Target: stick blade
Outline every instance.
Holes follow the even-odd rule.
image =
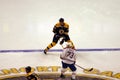
[[[92,68],[88,71],[92,71],[94,69]]]

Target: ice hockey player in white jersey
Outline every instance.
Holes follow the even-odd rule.
[[[71,43],[67,43],[66,47],[63,49],[63,53],[59,55],[61,56],[60,57],[62,61],[62,66],[61,73],[60,77],[62,78],[66,78],[65,77],[64,73],[66,72],[66,68],[70,67],[69,68],[71,69],[72,73],[72,75],[71,80],[76,80],[76,69],[77,69],[75,65],[76,59],[75,49],[73,47]]]

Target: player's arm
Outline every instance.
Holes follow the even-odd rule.
[[[75,62],[75,61],[65,57],[60,57],[61,59],[73,62]]]
[[[69,29],[69,25],[65,23],[65,33],[64,34],[68,35]]]
[[[74,54],[74,61],[75,59],[74,63],[75,65],[76,61],[76,54]]]
[[[53,33],[57,33],[57,31],[56,28],[57,30],[56,26],[54,26],[53,31]]]

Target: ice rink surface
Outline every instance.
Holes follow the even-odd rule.
[[[19,50],[38,50],[38,49],[42,50],[46,48],[48,44],[50,44],[52,40],[53,36],[52,30],[54,26],[58,21],[59,18],[63,17],[70,27],[69,31],[69,35],[71,39],[74,43],[76,49],[95,49],[95,51],[78,51],[77,54],[77,64],[78,64],[86,68],[88,68],[92,67],[100,71],[99,73],[112,77],[116,77],[120,79],[120,63],[119,65],[120,57],[120,34],[119,36],[120,30],[120,0],[65,0],[0,0],[0,76],[2,75],[4,68],[7,74],[11,68],[14,68],[18,70],[21,70],[21,68],[29,65],[30,66],[34,67],[36,69],[37,66],[48,66],[46,67],[55,66],[61,66],[61,61],[59,57],[60,53],[61,52],[48,52],[48,55],[43,54],[41,51],[34,52],[19,52]],[[61,49],[61,45],[60,47],[59,44],[53,48],[51,48],[55,50],[57,49]],[[99,49],[108,49],[108,48],[112,50],[110,51],[111,50],[106,51],[96,50]],[[83,74],[85,73],[80,69],[78,69],[77,72]],[[8,50],[14,50],[18,52],[9,52],[10,51]],[[98,71],[93,71],[97,73],[94,75],[98,75]],[[111,51],[114,49],[119,49],[115,51]],[[8,51],[8,52],[1,52],[3,51]]]
[[[16,52],[11,52],[9,53],[1,53],[0,58],[0,69],[2,72],[2,69],[8,69],[8,70],[12,68],[20,69],[22,67],[31,66],[36,69],[35,73],[37,71],[36,68],[36,67],[41,66],[48,66],[46,67],[55,66],[61,66],[61,61],[59,57],[60,57],[61,52],[48,52],[48,54],[46,55],[42,52],[20,52],[14,53]],[[120,61],[120,52],[118,51],[101,51],[97,52],[99,51],[94,52],[96,51],[86,52],[79,52],[79,51],[75,54],[77,54],[77,60],[76,64],[77,64],[87,69],[88,68],[92,68],[93,66],[93,68],[98,70],[100,74],[101,73],[106,71],[110,71],[114,73],[114,74],[119,73],[120,69],[119,67],[120,65],[118,62]],[[92,75],[93,77],[93,74],[87,74],[83,72],[83,70],[77,67],[77,74],[81,74]],[[97,72],[95,75],[95,76],[99,76]],[[59,71],[56,72],[60,73],[60,68]],[[104,76],[101,77],[108,77],[104,75]],[[115,78],[116,80],[118,79],[116,78]],[[52,74],[52,71],[51,72]],[[112,76],[111,77],[112,79]]]
[[[12,53],[12,52],[10,53],[1,53],[0,56],[0,67],[1,69],[5,68],[9,68],[16,67],[14,68],[24,67],[29,65],[34,67],[37,66],[48,66],[57,65],[61,66],[60,54],[62,52],[48,52],[48,54],[46,55],[42,52],[26,52],[28,53],[23,52],[19,52],[15,53],[16,52]],[[119,72],[120,70],[119,65],[120,67],[120,64],[118,63],[120,59],[119,56],[120,58],[120,52],[118,51],[108,51],[110,52],[106,51],[100,52],[95,51],[93,52],[77,52],[77,64],[78,64],[84,67],[92,67],[97,68],[101,70],[111,70],[115,72]]]

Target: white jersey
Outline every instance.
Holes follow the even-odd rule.
[[[71,48],[65,48],[64,47],[63,52],[60,56],[63,58],[65,58],[67,59],[62,59],[63,62],[69,64],[73,64],[74,62],[75,60],[76,62],[76,57],[75,50]],[[68,59],[70,60],[65,60]]]

